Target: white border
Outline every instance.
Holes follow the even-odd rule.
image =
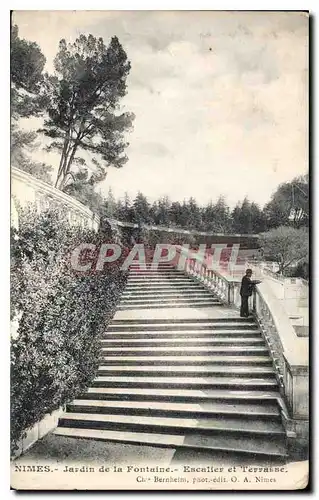
[[[9,242],[9,163],[10,159],[9,150],[10,137],[9,120],[9,70],[10,66],[9,57],[9,10],[139,10],[309,10],[312,16],[316,17],[319,10],[318,1],[312,0],[307,1],[293,0],[244,1],[226,0],[222,1],[212,0],[183,1],[173,0],[136,1],[128,0],[93,0],[89,2],[69,0],[59,0],[43,2],[43,0],[17,0],[8,4],[4,2],[1,6],[0,24],[1,52],[1,76],[0,81],[1,89],[0,93],[1,109],[0,121],[1,125],[0,135],[1,147],[0,186],[1,190],[0,197],[1,207],[0,212],[1,224],[0,228],[1,242],[1,339],[0,350],[2,358],[0,364],[1,369],[0,378],[2,386],[1,395],[1,449],[2,449],[0,469],[0,484],[1,498],[11,497],[13,493],[9,491],[9,363],[4,363],[5,359],[9,360],[9,264],[8,246]],[[319,233],[318,229],[319,219],[314,215],[318,213],[316,199],[317,194],[316,171],[317,162],[315,146],[318,141],[318,130],[314,127],[312,131],[313,152],[312,165],[313,199],[313,231],[316,236],[314,240],[313,259],[313,269],[312,274],[315,279],[319,275],[316,263]],[[312,63],[313,92],[316,86],[318,43],[314,31],[315,25],[319,22],[315,18],[313,25],[313,47],[314,57]],[[319,309],[319,297],[315,286],[312,306],[314,317]],[[312,358],[314,367],[317,363],[319,353],[317,349],[318,342],[315,343]],[[316,104],[313,114],[313,121],[317,115],[317,105],[312,95],[311,105]],[[313,469],[313,477],[318,476],[319,468],[316,463]],[[314,445],[313,458],[319,457],[318,449]],[[318,410],[318,398],[313,406],[314,411]],[[314,438],[316,429],[314,424],[313,429],[313,442],[319,441]],[[315,374],[313,374],[313,389],[315,389]],[[318,421],[318,417],[314,417],[314,423]],[[314,325],[318,325],[315,316]],[[314,338],[319,332],[314,331]],[[192,494],[193,499],[199,495]],[[67,493],[59,493],[64,497]],[[221,498],[229,496],[223,494]],[[301,496],[307,495],[301,492]],[[166,496],[170,494],[163,492]]]

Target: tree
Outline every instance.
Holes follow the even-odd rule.
[[[77,171],[78,167],[88,171],[87,159],[83,154],[88,153],[91,160],[90,168],[93,172],[86,181],[95,184],[106,177],[106,167],[113,166],[120,169],[128,159],[124,153],[127,144],[123,137],[124,132],[131,126],[133,118],[132,113],[120,112],[119,103],[126,93],[126,79],[130,70],[130,64],[126,54],[117,37],[112,38],[110,44],[106,48],[102,38],[97,39],[91,35],[86,36],[81,34],[74,43],[67,44],[63,38],[60,42],[58,53],[54,62],[56,75],[46,79],[46,94],[49,102],[47,110],[48,114],[41,131],[52,140],[47,149],[57,151],[61,154],[56,182],[56,186],[63,190],[71,183],[75,181],[74,170]]]
[[[152,221],[150,213],[150,205],[146,197],[140,192],[139,191],[133,202],[134,216],[134,222],[140,224],[150,224]]]
[[[309,222],[309,179],[308,174],[304,176],[296,177],[290,182],[283,183],[280,185],[272,196],[271,201],[265,206],[264,211],[268,227],[277,227],[281,225],[292,225],[295,227],[307,226]]]
[[[134,211],[133,209],[131,200],[127,192],[125,192],[123,200],[119,200],[122,202],[118,204],[118,216],[119,220],[126,222],[133,222],[134,218]]]
[[[178,202],[172,202],[170,210],[170,218],[172,225],[178,227],[182,227],[183,217],[183,209],[181,203],[177,201]]]
[[[18,32],[18,27],[14,24],[11,31],[11,45],[10,49],[11,63],[11,112],[14,119],[21,117],[28,117],[39,114],[43,111],[44,101],[44,94],[41,92],[44,80],[43,72],[46,60],[38,45],[34,42],[28,41],[19,37]]]
[[[239,234],[251,234],[258,233],[264,231],[265,227],[265,217],[262,211],[256,203],[249,201],[246,196],[242,203],[238,203],[235,207],[232,213],[232,227],[233,231]]]
[[[232,213],[233,225],[233,229],[235,233],[242,234],[248,234],[252,232],[252,225],[250,207],[250,203],[246,196],[241,204],[239,203],[237,204]]]
[[[308,262],[309,242],[309,236],[306,228],[297,229],[292,227],[281,226],[261,235],[261,243],[264,249],[264,253],[270,256],[278,263],[280,274],[283,274],[286,268],[293,264],[297,264],[301,262]]]
[[[88,177],[88,172],[84,169],[79,169],[79,171],[74,174],[74,181],[70,184],[65,187],[64,192],[72,196],[85,205],[87,205],[92,211],[101,215],[104,215],[104,209],[105,201],[100,194],[95,192],[94,185]]]
[[[211,214],[213,223],[212,226],[212,230],[222,233],[226,234],[229,230],[230,224],[230,219],[229,208],[226,203],[222,195],[217,201],[211,208]]]
[[[25,131],[18,128],[17,124],[13,121],[11,125],[11,142],[10,146],[11,158],[11,165],[24,171],[47,183],[52,183],[51,177],[52,167],[44,163],[32,161],[27,152],[34,150],[36,146],[35,140],[36,138],[36,133],[32,131]]]
[[[251,218],[251,233],[261,233],[265,231],[266,227],[266,219],[263,210],[260,209],[259,205],[253,202],[252,202],[250,206]]]
[[[10,148],[12,165],[46,182],[51,183],[50,171],[52,171],[52,167],[44,163],[32,161],[29,154],[33,150],[37,147],[36,141],[36,133],[33,131],[20,129],[18,123],[20,118],[38,115],[43,111],[44,101],[41,91],[44,79],[43,71],[46,60],[39,47],[36,43],[21,39],[18,34],[18,28],[15,24],[12,28],[11,45],[11,114],[12,118],[11,125],[11,141]]]
[[[201,226],[202,222],[201,211],[196,201],[192,196],[186,203],[188,215],[187,226],[191,229],[199,229]]]
[[[116,218],[117,216],[117,203],[113,194],[112,188],[110,187],[109,186],[108,194],[106,200],[106,213],[109,218]]]
[[[171,203],[168,197],[166,196],[165,196],[160,199],[159,200],[157,204],[157,212],[156,217],[154,222],[159,225],[166,226],[166,227],[170,225],[170,213]]]

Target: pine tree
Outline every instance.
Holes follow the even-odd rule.
[[[88,178],[87,182],[94,184],[103,180],[108,166],[119,168],[123,166],[128,159],[124,153],[127,144],[124,139],[124,132],[132,125],[133,114],[119,112],[119,103],[126,93],[126,79],[130,70],[130,64],[127,59],[127,55],[116,37],[112,38],[110,44],[106,48],[102,38],[97,39],[91,35],[86,36],[81,34],[74,43],[67,44],[63,38],[60,42],[58,52],[54,62],[56,75],[46,78],[46,95],[49,103],[47,108],[48,116],[45,121],[42,132],[52,140],[47,150],[57,150],[60,154],[60,158],[56,186],[63,190],[70,183],[75,180],[74,175],[79,166],[84,170],[88,171],[87,158],[83,153],[88,153],[91,160],[90,169],[94,171]]]

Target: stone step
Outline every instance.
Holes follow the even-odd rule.
[[[169,308],[174,308],[176,307],[181,308],[185,308],[189,307],[193,308],[199,305],[199,307],[204,307],[221,306],[221,304],[218,300],[214,299],[206,299],[184,300],[178,300],[180,299],[165,301],[159,299],[156,301],[132,301],[128,300],[123,301],[118,305],[118,309],[125,309],[129,308],[134,309],[158,309],[158,308],[162,309],[166,307]]]
[[[161,277],[152,276],[148,276],[142,277],[143,276],[136,277],[132,277],[128,276],[127,280],[127,284],[134,283],[139,283],[152,282],[153,285],[157,283],[161,283],[172,282],[172,284],[183,283],[188,283],[193,281],[190,278],[182,276],[177,275],[173,274],[175,275],[165,277],[164,275],[161,275]]]
[[[152,274],[172,274],[185,276],[185,275],[182,270],[179,270],[172,267],[168,267],[150,268],[152,267],[143,268],[133,267],[135,268],[130,267],[129,270],[129,275],[136,275],[143,274],[147,275]]]
[[[199,338],[228,338],[230,339],[239,335],[242,338],[253,338],[261,334],[256,330],[219,330],[187,330],[181,331],[177,330],[161,331],[157,332],[157,331],[148,332],[146,331],[129,333],[125,332],[116,333],[107,331],[102,338],[103,339],[107,338],[116,340],[119,339],[193,339],[194,337]]]
[[[59,421],[59,427],[74,427],[102,429],[128,430],[133,431],[154,432],[181,434],[192,432],[202,433],[206,435],[225,433],[225,434],[245,436],[267,435],[270,440],[275,436],[285,437],[282,425],[275,421],[269,420],[265,421],[259,420],[255,421],[242,419],[237,419],[226,416],[222,420],[215,417],[204,418],[200,417],[195,419],[187,418],[176,418],[135,415],[76,413],[68,412],[63,414]]]
[[[153,299],[165,297],[169,298],[173,296],[186,296],[190,298],[194,295],[196,297],[201,297],[209,295],[211,297],[218,297],[212,292],[199,289],[195,291],[191,289],[181,289],[173,287],[170,289],[165,288],[160,288],[156,290],[144,290],[144,288],[140,288],[133,290],[129,290],[120,298],[134,297],[143,299],[148,297],[149,298],[155,298]]]
[[[196,280],[188,276],[186,276],[182,273],[171,273],[163,274],[165,273],[156,274],[152,273],[148,274],[142,274],[138,273],[135,275],[127,275],[127,282],[140,281],[145,283],[150,282],[154,287],[154,282],[158,281],[159,282],[169,282],[173,285],[180,281],[184,284],[193,284],[198,286],[200,282],[199,280]]]
[[[160,298],[162,297],[152,298],[146,298],[142,299],[137,297],[121,298],[120,305],[128,304],[135,305],[145,305],[145,306],[157,304],[169,305],[174,303],[185,304],[193,304],[207,302],[208,304],[213,303],[220,303],[219,299],[216,298],[210,295],[205,296],[179,297]]]
[[[159,292],[150,294],[143,292],[138,292],[134,291],[134,292],[123,293],[121,297],[123,299],[131,299],[133,298],[137,300],[148,300],[152,297],[152,300],[163,299],[185,298],[184,297],[190,298],[190,294],[189,291],[183,291]],[[203,290],[199,290],[191,293],[192,298],[210,297],[214,297],[213,293]]]
[[[195,288],[191,286],[174,287],[174,286],[168,283],[167,285],[168,291],[163,290],[163,287],[156,288],[155,286],[153,292],[152,290],[152,295],[161,294],[166,293],[170,295],[176,293],[186,293],[190,292],[195,294],[202,293],[211,293],[207,288],[201,287],[197,287]],[[144,287],[129,287],[123,291],[123,295],[127,294],[134,293],[145,296],[149,294],[145,291]],[[129,290],[133,288],[133,292]]]
[[[281,421],[280,411],[278,405],[270,403],[268,405],[252,404],[237,402],[237,404],[209,402],[193,403],[186,403],[139,401],[95,400],[77,399],[67,406],[67,412],[87,413],[128,414],[134,415],[173,416],[177,417],[189,416],[193,418],[211,416],[220,418],[230,416],[233,418],[255,419],[265,419]]]
[[[192,280],[182,277],[184,276],[179,277],[179,275],[166,275],[162,274],[158,275],[151,274],[153,275],[146,275],[128,276],[127,281],[128,286],[134,282],[140,282],[142,285],[147,284],[145,285],[156,286],[156,282],[174,286],[178,282],[182,282],[183,285],[188,286],[189,282],[192,286],[193,283],[198,284]]]
[[[168,319],[164,318],[118,318],[114,317],[111,321],[112,326],[113,325],[166,325],[177,324],[181,325],[188,324],[198,325],[202,324],[209,325],[217,325],[222,326],[229,323],[232,327],[235,324],[243,324],[254,325],[256,328],[256,323],[254,319],[250,317],[248,318],[243,318],[238,315],[234,316],[216,317],[208,318],[210,317],[198,317],[188,318],[190,317],[183,318],[173,317]]]
[[[98,375],[125,376],[142,376],[151,374],[157,376],[170,377],[175,376],[179,377],[181,374],[185,377],[205,376],[234,377],[273,377],[275,376],[275,372],[273,368],[268,366],[234,366],[214,365],[196,366],[182,365],[176,366],[172,365],[152,366],[138,366],[116,365],[110,365],[104,364],[99,366],[98,371]]]
[[[122,356],[131,354],[137,356],[150,356],[154,355],[161,356],[180,355],[185,356],[189,355],[193,356],[197,355],[208,354],[238,355],[238,356],[251,354],[262,355],[268,355],[268,351],[266,347],[260,346],[236,346],[212,347],[199,346],[194,349],[194,347],[186,346],[180,349],[167,346],[164,351],[163,348],[154,346],[155,347],[128,347],[124,349],[123,348],[109,347],[102,347],[100,352],[104,355],[113,356]]]
[[[164,303],[168,303],[176,300],[181,301],[192,302],[197,300],[202,301],[218,301],[219,299],[215,296],[209,293],[201,293],[197,294],[197,293],[191,295],[187,294],[180,294],[176,293],[167,295],[166,294],[160,295],[162,294],[153,295],[147,294],[143,296],[137,295],[133,293],[121,297],[121,303],[126,302],[138,302],[145,303],[156,302],[160,301]]]
[[[200,286],[196,287],[186,285],[177,287],[169,283],[166,286],[168,289],[166,293],[170,294],[175,293],[187,292],[196,293],[211,293],[205,288]],[[123,294],[131,293],[130,290],[131,289],[136,293],[143,295],[147,295],[147,292],[144,287],[130,286],[123,291]],[[166,292],[163,289],[163,287],[156,287],[151,285],[148,287],[153,288],[153,294],[161,294]]]
[[[279,394],[277,390],[255,389],[250,389],[237,391],[233,391],[222,389],[213,389],[205,388],[205,390],[190,388],[163,388],[140,388],[90,387],[86,392],[81,394],[80,399],[120,400],[133,401],[154,401],[177,402],[187,403],[192,402],[213,402],[235,404],[241,403],[258,404],[267,406],[270,404],[278,404]]]
[[[159,302],[158,304],[138,304],[134,305],[126,304],[121,305],[120,303],[117,307],[117,310],[141,310],[158,309],[187,308],[196,308],[203,307],[207,308],[208,306],[213,307],[220,306],[223,304],[220,302],[202,302],[194,302],[190,304],[183,303],[179,303],[169,304],[164,305]]]
[[[143,285],[136,286],[131,286],[126,289],[127,294],[136,294],[148,295],[152,296],[157,294],[158,295],[165,293],[181,293],[194,294],[198,292],[203,292],[209,293],[214,296],[216,296],[213,291],[209,291],[203,287],[187,287],[180,285],[176,286],[166,285],[160,285],[155,288],[151,286]]]
[[[90,439],[148,446],[170,448],[179,448],[202,451],[220,452],[219,451],[247,456],[258,457],[262,458],[283,459],[287,457],[285,445],[282,442],[272,441],[263,437],[256,437],[249,439],[236,436],[230,436],[226,439],[222,436],[200,436],[196,433],[185,436],[155,433],[135,432],[125,432],[112,429],[111,431],[104,430],[77,428],[57,427],[54,432],[55,435],[86,439]]]
[[[148,263],[132,263],[129,267],[129,269],[152,269],[163,268],[176,269],[174,265],[172,263],[166,262],[150,263],[146,262]]]
[[[218,377],[219,376],[212,377],[208,376],[202,377],[199,376],[195,377],[157,377],[146,375],[142,377],[138,376],[99,376],[94,379],[92,383],[92,387],[112,387],[125,388],[129,387],[136,388],[190,388],[199,389],[203,388],[237,390],[258,389],[271,390],[277,388],[277,381],[275,377],[271,378],[243,377],[240,378],[228,376]]]
[[[195,336],[191,338],[176,339],[172,338],[166,339],[150,339],[120,339],[104,338],[99,341],[103,347],[131,347],[140,346],[144,347],[161,346],[159,347],[172,346],[176,347],[191,346],[195,347],[200,346],[226,346],[230,345],[239,346],[247,346],[260,345],[265,346],[265,341],[261,336],[254,338],[243,338],[234,336],[230,338],[199,338]]]
[[[237,331],[259,331],[258,326],[254,323],[245,323],[235,320],[232,322],[226,323],[222,323],[204,322],[199,322],[192,320],[192,322],[186,322],[179,320],[179,322],[175,321],[168,323],[160,322],[158,323],[144,322],[128,323],[118,323],[113,320],[106,330],[108,332],[131,332],[129,333],[138,332],[158,332],[162,330],[167,333],[171,331],[180,331],[180,332],[192,330],[203,331],[215,331],[219,330],[231,332],[234,328]]]
[[[165,269],[155,270],[157,269],[150,270],[152,269],[146,270],[130,270],[128,276],[131,277],[137,277],[141,276],[144,277],[155,276],[159,277],[164,276],[180,276],[185,277],[185,275],[181,272],[183,271],[173,270],[175,269],[163,268]]]
[[[155,356],[151,355],[147,356],[138,356],[134,355],[128,356],[118,356],[111,358],[107,356],[100,358],[102,363],[113,364],[118,364],[133,365],[137,364],[140,366],[158,366],[170,364],[173,364],[177,366],[185,365],[194,366],[205,366],[211,364],[218,365],[223,364],[224,366],[243,365],[245,364],[251,366],[260,365],[264,366],[267,365],[272,366],[272,361],[269,355],[265,356],[255,355],[242,356],[231,355],[205,355],[201,354],[196,356],[189,354],[191,355],[184,356],[180,355],[176,356],[169,355],[165,356]]]
[[[154,290],[164,286],[173,288],[182,287],[194,289],[198,288],[205,289],[200,283],[189,279],[184,279],[180,280],[174,279],[175,280],[169,279],[159,279],[155,281],[153,280],[139,279],[137,283],[130,280],[128,281],[126,286],[125,291],[131,288],[151,288]]]

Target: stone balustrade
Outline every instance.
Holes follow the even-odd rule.
[[[297,439],[299,444],[307,446],[309,413],[308,408],[309,391],[308,384],[308,367],[309,363],[307,338],[298,337],[280,301],[276,298],[268,284],[264,282],[256,286],[250,299],[250,308],[258,323],[271,354],[281,394],[286,407],[282,407],[282,418],[289,438],[295,443]],[[185,272],[200,282],[223,302],[228,305],[239,309],[241,300],[240,295],[240,281],[223,275],[215,269],[210,269],[204,260],[191,255],[186,261]],[[176,250],[180,253],[187,251],[180,247]]]
[[[12,216],[12,222],[14,226],[18,226],[18,219],[17,204],[23,208],[31,204],[36,207],[39,212],[45,210],[50,207],[56,208],[66,215],[68,220],[71,225],[78,225],[89,229],[98,230],[100,223],[100,218],[88,208],[74,198],[25,172],[13,167],[11,168],[11,186],[12,206],[11,210]]]

